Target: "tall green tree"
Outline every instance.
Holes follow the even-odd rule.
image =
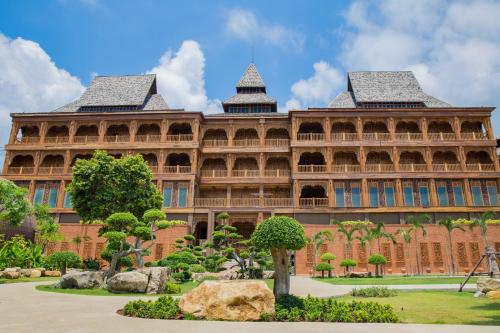
[[[414,229],[415,233],[416,253],[417,269],[417,274],[422,274],[422,270],[421,266],[420,257],[421,256],[418,235],[419,231],[421,231],[424,238],[427,234],[427,230],[426,232],[425,224],[431,222],[431,217],[425,213],[421,215],[411,215],[406,218],[406,223],[411,225]]]
[[[35,212],[36,223],[35,232],[35,243],[41,246],[42,252],[45,252],[46,247],[49,243],[53,243],[59,241],[63,239],[63,235],[59,231],[60,227],[59,223],[56,222],[53,215],[49,214],[48,206],[44,205],[35,205]]]
[[[380,254],[381,252],[381,239],[386,239],[390,241],[394,244],[396,242],[395,239],[394,235],[386,231],[385,232],[385,227],[384,223],[380,222],[373,225],[368,225],[364,227],[365,233],[364,237],[369,243],[373,240],[376,240],[377,242],[378,253]],[[370,252],[370,256],[371,254],[371,244],[369,244]]]
[[[23,222],[26,217],[32,213],[32,207],[27,198],[27,190],[8,180],[0,178],[0,223],[4,222],[15,226],[19,226]]]
[[[400,235],[404,242],[406,246],[405,253],[405,261],[408,265],[407,275],[408,274],[413,273],[413,271],[410,259],[410,252],[412,240],[413,239],[412,232],[413,234],[415,228],[411,227],[409,228],[399,228],[396,233],[396,234]]]
[[[118,212],[130,212],[137,218],[141,218],[146,211],[153,208],[160,209],[162,202],[162,196],[152,182],[152,175],[151,171],[141,155],[129,155],[116,159],[102,151],[96,151],[90,160],[78,159],[72,170],[73,178],[67,190],[70,195],[73,207],[85,223],[96,221],[103,221],[112,214]]]
[[[307,238],[308,243],[311,244],[313,251],[313,265],[311,266],[315,267],[316,265],[316,260],[321,246],[328,242],[332,242],[334,238],[332,233],[328,230],[323,230],[318,232],[311,237]]]
[[[447,247],[448,251],[448,255],[450,263],[449,265],[450,271],[449,273],[453,275],[457,272],[456,271],[453,253],[452,238],[452,234],[454,230],[459,230],[463,232],[466,230],[459,224],[453,222],[455,221],[449,217],[448,218],[438,221],[438,225],[441,227],[445,228],[447,231],[448,236]]]
[[[474,219],[470,225],[471,230],[475,227],[479,227],[483,240],[484,249],[486,253],[486,251],[489,245],[487,239],[488,220],[490,220],[494,217],[494,213],[489,211],[490,212],[485,212],[481,214],[479,218]]]
[[[345,242],[344,246],[347,253],[346,258],[352,258],[353,250],[352,245],[355,239],[359,240],[363,243],[364,242],[363,237],[363,231],[367,225],[372,224],[367,221],[342,221],[332,220],[330,223],[337,226],[337,231],[344,235],[344,242]]]

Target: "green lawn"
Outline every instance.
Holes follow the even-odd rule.
[[[338,285],[402,285],[409,284],[407,285],[416,284],[458,284],[463,282],[465,278],[463,277],[432,276],[387,276],[380,278],[345,278],[341,277],[337,278],[315,278],[315,280]],[[474,283],[477,281],[477,277],[472,277],[467,283]]]
[[[409,291],[407,292],[400,292],[398,296],[385,298],[362,298],[349,296],[339,297],[338,300],[351,300],[374,301],[380,303],[392,305],[402,322],[409,323],[438,324],[458,324],[481,325],[500,325],[500,300],[493,300],[485,298],[474,298],[472,293],[468,292],[442,291]]]
[[[52,281],[56,281],[60,278],[58,277],[42,277],[38,278],[26,278],[10,279],[0,278],[0,284],[20,283],[25,282],[35,282]]]

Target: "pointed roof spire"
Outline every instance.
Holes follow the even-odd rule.
[[[265,88],[265,85],[254,63],[251,63],[248,67],[243,75],[238,82],[236,86],[236,88],[252,87],[259,88]]]

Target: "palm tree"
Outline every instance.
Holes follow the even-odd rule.
[[[380,254],[381,252],[381,247],[380,240],[383,238],[390,240],[393,244],[396,243],[395,238],[391,233],[387,232],[384,230],[385,226],[384,223],[380,222],[381,223],[377,223],[372,227],[365,227],[366,235],[363,237],[373,240],[377,240],[378,253]],[[370,247],[370,255],[371,253],[371,245]]]
[[[453,275],[456,273],[454,258],[453,256],[452,235],[453,230],[457,229],[462,231],[463,232],[466,230],[460,225],[456,223],[454,223],[454,220],[449,217],[448,218],[440,220],[438,223],[439,226],[446,228],[446,229],[448,233],[448,250],[450,262],[450,274]]]
[[[422,214],[422,215],[413,216],[408,216],[406,222],[407,224],[411,224],[413,226],[415,233],[416,252],[417,270],[417,274],[421,274],[420,259],[420,251],[419,246],[418,233],[419,229],[422,230],[422,234],[424,238],[427,234],[425,226],[425,223],[429,223],[431,221],[431,217],[430,216],[426,214]]]
[[[481,234],[483,239],[484,251],[486,252],[489,245],[487,241],[487,221],[493,218],[494,217],[494,213],[490,211],[489,212],[485,212],[477,219],[473,219],[472,224],[471,223],[470,228],[472,231],[473,227],[478,226],[480,229]]]
[[[407,229],[401,228],[397,230],[396,234],[399,234],[403,239],[406,245],[405,258],[408,265],[408,269],[407,274],[408,276],[412,270],[411,266],[411,262],[409,258],[410,247],[412,240],[412,233],[414,230],[413,226]]]
[[[352,247],[353,241],[357,239],[361,241],[363,246],[363,237],[355,236],[356,231],[362,232],[363,226],[361,223],[357,224],[347,224],[340,221],[334,220],[330,223],[338,227],[337,231],[345,236],[345,248],[347,253],[348,253],[347,257],[352,259]]]
[[[333,241],[333,235],[330,231],[326,230],[322,230],[324,231],[320,231],[312,236],[307,238],[308,243],[312,245],[313,251],[313,267],[317,266],[316,265],[316,260],[318,253],[319,250],[322,245],[329,241]]]

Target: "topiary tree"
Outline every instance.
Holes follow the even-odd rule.
[[[344,274],[347,275],[351,270],[351,268],[356,266],[357,264],[357,262],[355,260],[351,259],[345,259],[341,261],[340,264],[341,267],[344,267]]]
[[[13,182],[5,179],[0,178],[0,223],[5,222],[18,227],[32,211],[32,207],[27,198],[27,190],[18,186]]]
[[[272,256],[275,271],[274,284],[274,294],[276,298],[282,295],[288,295],[290,287],[290,280],[288,268],[289,264],[289,259],[288,250],[298,250],[304,247],[307,243],[303,227],[298,221],[293,218],[285,216],[272,216],[259,223],[252,235],[251,239],[254,244],[258,247],[270,250]]]
[[[318,272],[321,272],[321,277],[324,278],[324,272],[326,271],[328,272],[328,276],[331,277],[331,271],[333,268],[331,264],[325,262],[321,262],[315,266],[315,270]]]
[[[50,255],[46,258],[46,263],[51,269],[55,268],[60,269],[61,275],[65,275],[68,268],[73,268],[77,267],[81,264],[81,260],[79,256],[75,253],[70,251],[60,251],[62,252],[57,252]]]
[[[368,260],[369,265],[370,264],[375,265],[375,275],[377,276],[381,276],[380,266],[383,265],[385,265],[387,262],[386,258],[382,255],[377,253],[372,255],[371,255]]]
[[[321,255],[320,260],[326,262],[331,265],[330,261],[332,261],[336,259],[336,256],[331,253],[327,252],[326,252]],[[328,277],[331,277],[331,272],[333,267],[332,265],[332,269],[331,268],[328,272]]]

